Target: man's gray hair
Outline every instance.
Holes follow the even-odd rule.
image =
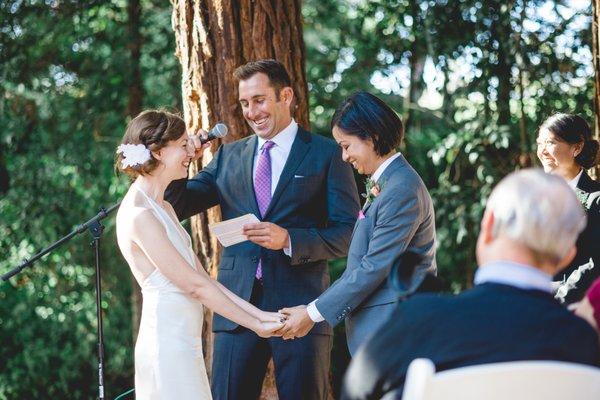
[[[495,187],[490,196],[487,205],[487,211],[493,213],[494,217],[492,234],[494,238],[505,236],[519,242],[528,248],[539,258],[557,263],[565,257],[586,225],[586,216],[582,205],[577,198],[573,190],[562,177],[545,173],[540,169],[525,169],[510,174],[506,177]]]

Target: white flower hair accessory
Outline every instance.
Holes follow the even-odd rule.
[[[117,149],[117,153],[122,153],[123,157],[121,161],[122,168],[133,167],[143,164],[151,159],[151,151],[142,144],[120,144]]]

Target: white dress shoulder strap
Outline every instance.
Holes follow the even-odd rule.
[[[195,269],[195,255],[191,246],[191,241],[187,232],[185,237],[182,232],[186,230],[179,224],[179,227],[175,226],[176,222],[168,215],[166,210],[162,207],[139,187],[135,187],[146,199],[150,207],[166,229],[167,234],[172,243],[180,253],[189,263],[192,268]]]

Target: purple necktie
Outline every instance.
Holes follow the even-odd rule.
[[[276,144],[271,141],[266,141],[263,145],[258,159],[254,181],[254,190],[261,217],[264,217],[271,200],[271,161],[269,150]],[[259,261],[255,275],[258,280],[262,280],[262,267],[260,259]]]

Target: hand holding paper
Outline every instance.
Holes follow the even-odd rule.
[[[244,225],[259,223],[258,218],[252,214],[246,214],[246,215],[209,225],[209,230],[211,234],[215,235],[221,244],[226,247],[248,240],[248,238],[243,230]]]
[[[259,223],[246,224],[243,228],[243,232],[249,240],[265,248],[273,250],[279,250],[290,247],[289,239],[289,235],[287,230],[275,224],[268,222],[257,222]]]

